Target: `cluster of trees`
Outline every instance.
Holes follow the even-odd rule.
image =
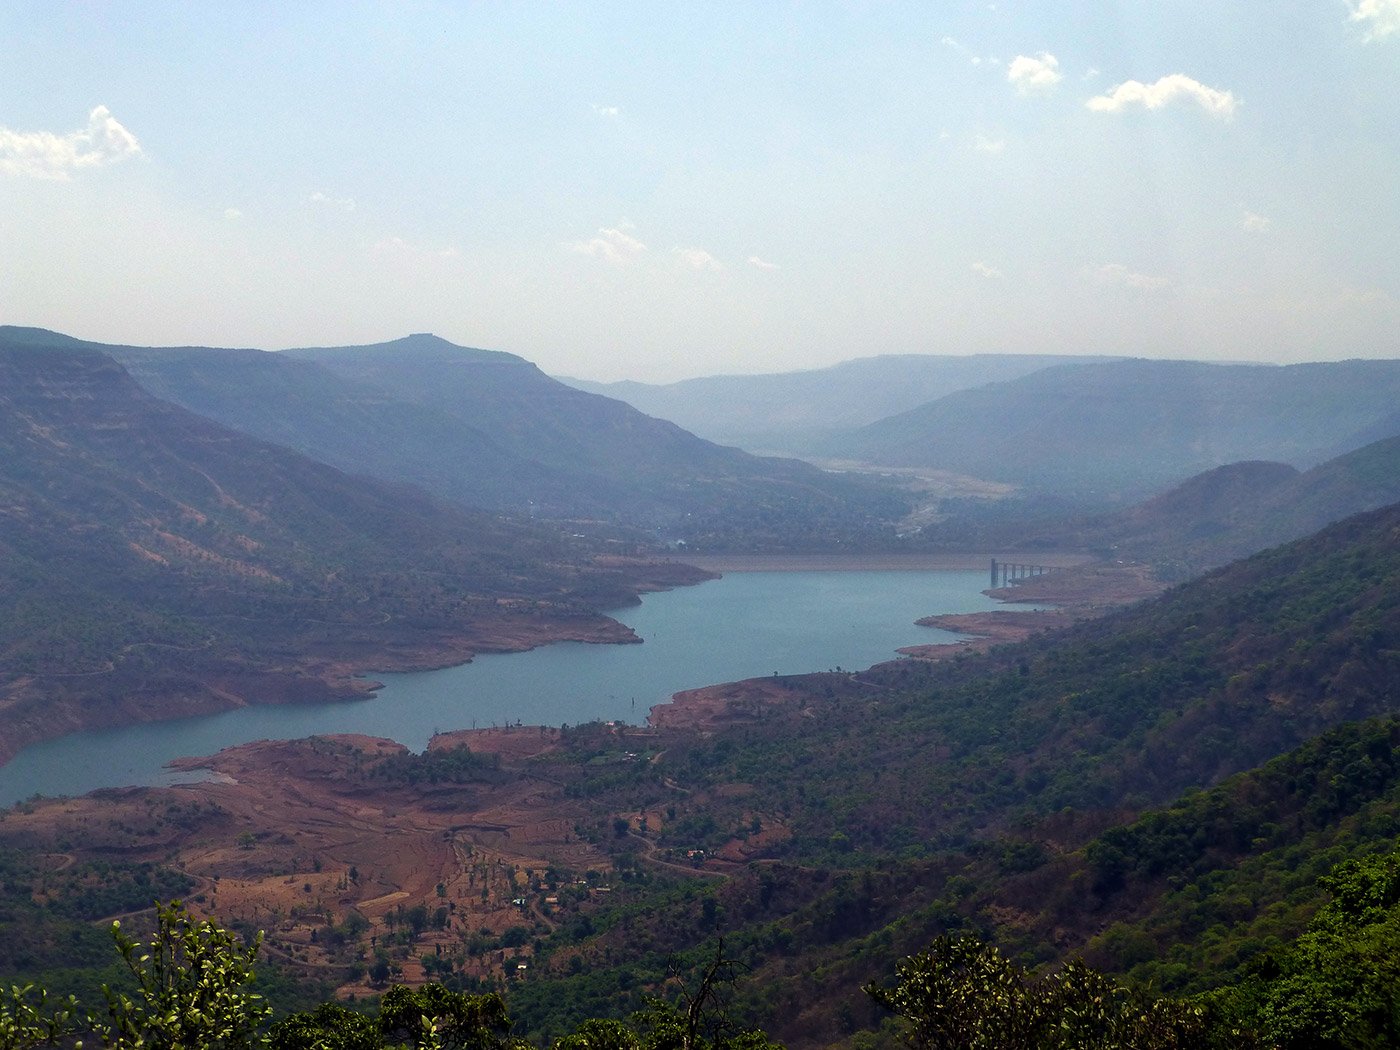
[[[0,997],[0,1050],[27,1050],[46,1045],[81,1045],[89,1039],[114,1050],[447,1050],[528,1050],[529,1044],[510,1036],[512,1025],[501,996],[458,993],[436,984],[391,987],[372,1011],[357,1011],[331,1001],[270,1024],[271,1009],[253,987],[255,961],[262,935],[246,943],[210,919],[196,919],[177,902],[156,907],[156,928],[148,942],[130,938],[116,922],[111,929],[118,953],[136,988],[132,993],[104,988],[105,1008],[86,1011],[74,997],[53,1003],[44,988],[12,987]],[[658,1000],[628,1020],[590,1019],[554,1044],[557,1050],[773,1050],[777,1047],[759,1030],[739,1030],[727,1017],[720,985],[733,979],[732,965],[719,950],[695,989],[682,989],[675,1005]]]

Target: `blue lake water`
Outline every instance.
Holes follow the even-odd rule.
[[[507,724],[575,724],[598,719],[643,722],[650,708],[683,689],[768,674],[863,668],[895,656],[899,646],[956,639],[954,634],[915,625],[914,619],[936,613],[981,611],[999,606],[980,592],[987,584],[986,571],[806,571],[736,573],[700,585],[645,596],[641,605],[613,613],[645,640],[642,645],[555,644],[524,653],[483,655],[469,664],[431,672],[375,675],[386,684],[373,698],[345,702],[252,707],[210,716],[75,734],[29,747],[0,770],[0,807],[34,795],[80,794],[101,787],[170,783],[176,776],[163,767],[175,757],[207,754],[256,739],[290,739],[319,734],[356,733],[392,738],[417,751],[438,731]]]

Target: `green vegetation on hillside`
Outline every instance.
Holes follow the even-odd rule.
[[[695,930],[722,925],[736,954],[762,973],[747,1006],[789,1037],[816,1043],[823,1024],[850,1032],[871,1020],[848,995],[879,960],[944,932],[971,930],[993,936],[1025,964],[1051,961],[1055,944],[1079,944],[1093,964],[1175,991],[1199,991],[1228,982],[1302,932],[1321,899],[1315,880],[1338,862],[1390,851],[1400,830],[1394,791],[1400,735],[1390,714],[1400,708],[1400,507],[1357,518],[1178,588],[1154,602],[1060,634],[932,666],[906,661],[849,675],[819,675],[790,680],[792,703],[766,708],[735,730],[671,741],[661,761],[610,779],[602,770],[582,790],[604,807],[666,809],[669,817],[655,844],[712,850],[746,837],[757,822],[785,830],[763,852],[772,862],[629,917],[624,937],[599,932],[584,940],[613,961],[578,983],[554,970],[522,989],[521,1014],[556,1031],[574,993],[579,1007],[654,976],[660,959],[696,944]]]
[[[975,936],[942,937],[898,965],[894,985],[871,982],[865,992],[898,1019],[896,1030],[915,1050],[1002,1050],[1129,1046],[1143,1050],[1197,1047],[1334,1048],[1394,1045],[1400,1027],[1400,852],[1340,864],[1318,881],[1329,897],[1303,934],[1284,946],[1244,981],[1193,1000],[1169,1000],[1121,984],[1075,959],[1034,977]],[[510,1036],[512,1024],[500,996],[455,992],[436,984],[388,989],[373,1013],[360,1013],[331,1002],[267,1025],[271,1010],[252,985],[261,934],[246,944],[213,921],[196,919],[177,904],[156,906],[155,929],[148,941],[130,937],[114,922],[111,933],[129,980],[129,990],[102,988],[105,1010],[85,1010],[74,996],[52,1005],[43,987],[14,987],[0,999],[0,1050],[26,1050],[84,1034],[118,1048],[270,1048],[284,1050],[469,1047],[484,1050],[531,1045]],[[656,997],[626,1019],[588,1017],[551,1043],[555,1050],[762,1050],[776,1046],[763,1031],[736,1022],[726,990],[738,974],[721,943],[690,982],[672,983],[669,998]]]

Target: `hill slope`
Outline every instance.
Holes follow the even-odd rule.
[[[546,376],[527,361],[510,354],[459,347],[433,336],[420,335],[373,346],[269,352],[208,348],[138,348],[86,343],[36,329],[0,327],[0,346],[79,346],[113,355],[150,393],[256,437],[274,441],[344,470],[419,484],[437,496],[474,508],[638,527],[695,545],[758,549],[825,548],[890,534],[886,524],[906,512],[906,499],[890,487],[824,472],[795,460],[763,458],[713,444],[614,400],[572,389]]]
[[[725,529],[727,519],[748,522],[761,531],[760,518],[784,522],[800,535],[819,542],[824,530],[838,535],[899,513],[903,501],[874,486],[825,473],[795,460],[756,457],[700,439],[672,423],[646,416],[620,401],[580,391],[552,379],[525,360],[510,354],[463,348],[429,335],[415,335],[382,345],[287,351],[292,357],[315,362],[349,380],[384,394],[446,415],[480,429],[512,453],[569,478],[592,505],[603,504],[629,521],[665,529],[693,541]]]
[[[30,741],[76,728],[158,718],[250,702],[352,694],[355,670],[457,662],[482,649],[518,648],[560,637],[626,641],[631,633],[595,611],[635,600],[637,574],[592,568],[590,551],[549,530],[443,507],[414,490],[358,480],[290,451],[237,433],[148,395],[112,360],[91,350],[12,345],[0,352],[0,759]]]
[[[711,787],[733,781],[753,785],[742,805],[790,813],[790,852],[823,855],[838,832],[849,848],[895,853],[905,846],[985,835],[1024,816],[1149,806],[1266,760],[1343,721],[1400,711],[1400,505],[1346,519],[1319,534],[1217,570],[1141,605],[1013,646],[939,663],[906,660],[877,666],[857,676],[819,676],[791,682],[788,702],[736,708],[732,719],[743,728],[721,746],[704,744],[668,755],[685,773],[670,773],[678,783]],[[714,803],[710,816],[721,825],[723,807]]]
[[[825,443],[827,453],[884,465],[935,467],[1046,490],[1094,494],[1106,500],[1139,497],[1213,467],[1244,460],[1276,460],[1306,468],[1340,453],[1347,436],[1384,424],[1400,396],[1400,360],[1356,361],[1279,367],[1131,360],[1051,368],[1011,381],[963,391]]]
[[[1257,462],[1231,464],[1200,474],[1163,494],[1126,510],[1041,532],[1028,545],[1098,549],[1116,556],[1155,563],[1170,577],[1182,578],[1306,535],[1347,516],[1400,501],[1400,437],[1394,437],[1360,448],[1301,472],[1286,464]]]

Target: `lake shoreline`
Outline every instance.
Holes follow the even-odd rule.
[[[405,644],[389,660],[379,647],[322,654],[322,673],[372,675],[354,681],[359,700],[315,698],[311,702],[251,703],[212,716],[100,729],[27,749],[0,770],[0,798],[19,800],[35,793],[72,795],[108,785],[164,782],[166,764],[175,757],[210,754],[248,740],[350,734],[394,739],[419,752],[437,732],[502,725],[558,725],[614,720],[633,724],[681,689],[778,673],[792,675],[830,666],[864,667],[893,657],[901,644],[939,641],[939,631],[914,625],[918,617],[938,612],[989,610],[998,604],[983,593],[989,578],[980,570],[947,572],[850,572],[736,573],[707,587],[680,587],[619,611],[607,638],[588,636],[576,620],[571,641],[507,653],[541,641],[542,621],[521,615],[512,645],[469,645],[476,658],[464,665]],[[664,579],[696,572],[672,562],[656,574]],[[396,671],[406,663],[419,668],[450,663],[439,670]],[[576,643],[625,640],[631,645]]]

